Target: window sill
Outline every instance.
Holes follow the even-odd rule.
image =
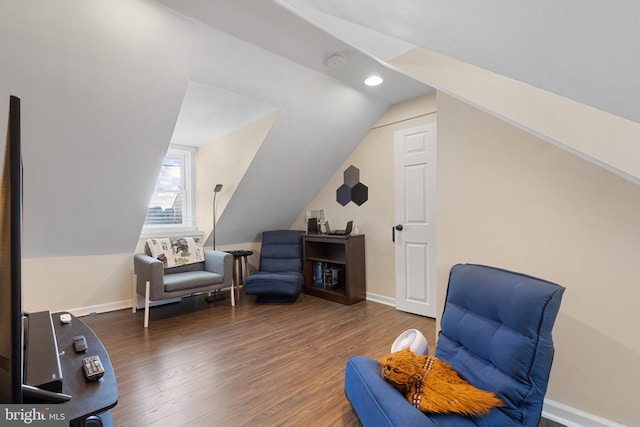
[[[204,238],[204,231],[193,228],[180,228],[174,229],[158,228],[156,229],[146,229],[141,232],[140,238],[149,238],[154,237],[158,238],[169,237],[197,237]]]

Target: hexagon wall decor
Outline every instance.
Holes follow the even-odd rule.
[[[351,188],[345,184],[342,184],[337,190],[337,200],[343,207],[351,201]]]
[[[359,169],[351,165],[343,172],[344,182],[336,191],[336,196],[337,202],[343,206],[347,205],[351,200],[359,206],[368,200],[368,187],[359,181]]]
[[[368,187],[360,182],[358,182],[351,190],[351,200],[359,206],[368,200]]]
[[[352,188],[354,186],[359,182],[359,169],[351,165],[344,171],[343,176],[344,184]]]

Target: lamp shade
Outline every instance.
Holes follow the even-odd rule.
[[[426,339],[422,333],[416,329],[408,329],[398,336],[392,345],[391,350],[392,353],[408,348],[416,355],[427,355],[429,347]]]

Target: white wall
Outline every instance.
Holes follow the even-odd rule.
[[[261,100],[280,109],[280,113],[247,167],[248,179],[232,178],[238,185],[224,211],[233,210],[221,219],[220,236],[229,245],[253,240],[258,231],[278,222],[288,226],[311,197],[309,187],[315,192],[385,110],[388,104],[334,79],[184,17],[150,0],[112,0],[108,5],[98,0],[63,0],[56,2],[34,0],[27,2],[0,2],[0,56],[3,65],[0,80],[0,113],[4,111],[10,93],[21,97],[24,170],[24,285],[25,307],[56,311],[89,306],[119,306],[128,298],[132,255],[136,249],[149,202],[188,83],[192,80]],[[286,188],[292,175],[298,175],[299,187]],[[311,148],[323,145],[327,149],[314,158]],[[280,89],[285,86],[295,91],[295,97]],[[257,204],[263,207],[260,212],[246,208]],[[4,132],[6,122],[0,122],[0,133]],[[199,218],[209,218],[205,211]]]
[[[388,106],[387,102],[361,92],[351,86],[171,11],[156,2],[145,0],[114,0],[107,6],[99,0],[63,0],[56,2],[34,0],[27,2],[1,2],[0,7],[0,56],[2,60],[0,99],[7,100],[10,93],[23,98],[24,209],[24,255],[29,258],[115,254],[133,251],[145,217],[147,206],[179,112],[188,82],[193,80],[225,90],[257,99],[282,111],[247,170],[249,178],[241,181],[227,209],[242,213],[246,204],[269,200],[260,215],[239,224],[235,214],[220,219],[229,225],[220,232],[229,244],[274,223],[290,224],[309,199],[308,187],[316,191]],[[283,190],[290,174],[302,171],[301,186]],[[328,149],[312,158],[312,148],[322,145]],[[276,200],[279,211],[272,208]]]
[[[635,425],[640,418],[640,407],[633,392],[640,384],[640,341],[636,340],[640,319],[636,304],[640,297],[640,263],[638,257],[640,250],[640,186],[633,183],[455,99],[440,93],[438,99],[438,292],[440,312],[443,305],[449,269],[457,262],[482,263],[519,271],[559,283],[567,288],[554,331],[556,353],[547,398],[625,425]]]
[[[394,132],[398,130],[435,122],[435,93],[417,98],[393,106],[383,115],[353,152],[348,157],[306,208],[306,210],[314,210],[323,209],[332,228],[344,228],[348,219],[357,222],[359,231],[365,235],[367,298],[390,304],[395,300],[395,282],[394,245],[391,239],[391,230],[394,223]],[[351,164],[360,170],[360,181],[368,187],[368,200],[360,206],[352,202],[343,207],[336,199],[336,191],[344,182],[344,172]],[[291,228],[305,229],[304,215],[303,211]]]

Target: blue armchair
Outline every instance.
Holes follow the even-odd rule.
[[[564,290],[562,286],[521,274],[482,265],[460,264],[453,267],[450,273],[447,295],[435,355],[448,363],[465,379],[478,388],[495,392],[506,406],[492,409],[486,416],[472,418],[449,414],[436,414],[422,413],[411,405],[404,396],[381,378],[379,365],[375,360],[362,356],[355,356],[347,360],[344,391],[363,426],[453,426],[458,427],[537,426],[540,419],[554,352],[552,330],[560,305]]]
[[[244,281],[244,293],[250,295],[258,295],[258,301],[265,302],[292,302],[297,299],[302,289],[303,278],[302,267],[302,246],[301,237],[304,232],[296,230],[276,230],[263,232],[258,272],[247,277]]]

